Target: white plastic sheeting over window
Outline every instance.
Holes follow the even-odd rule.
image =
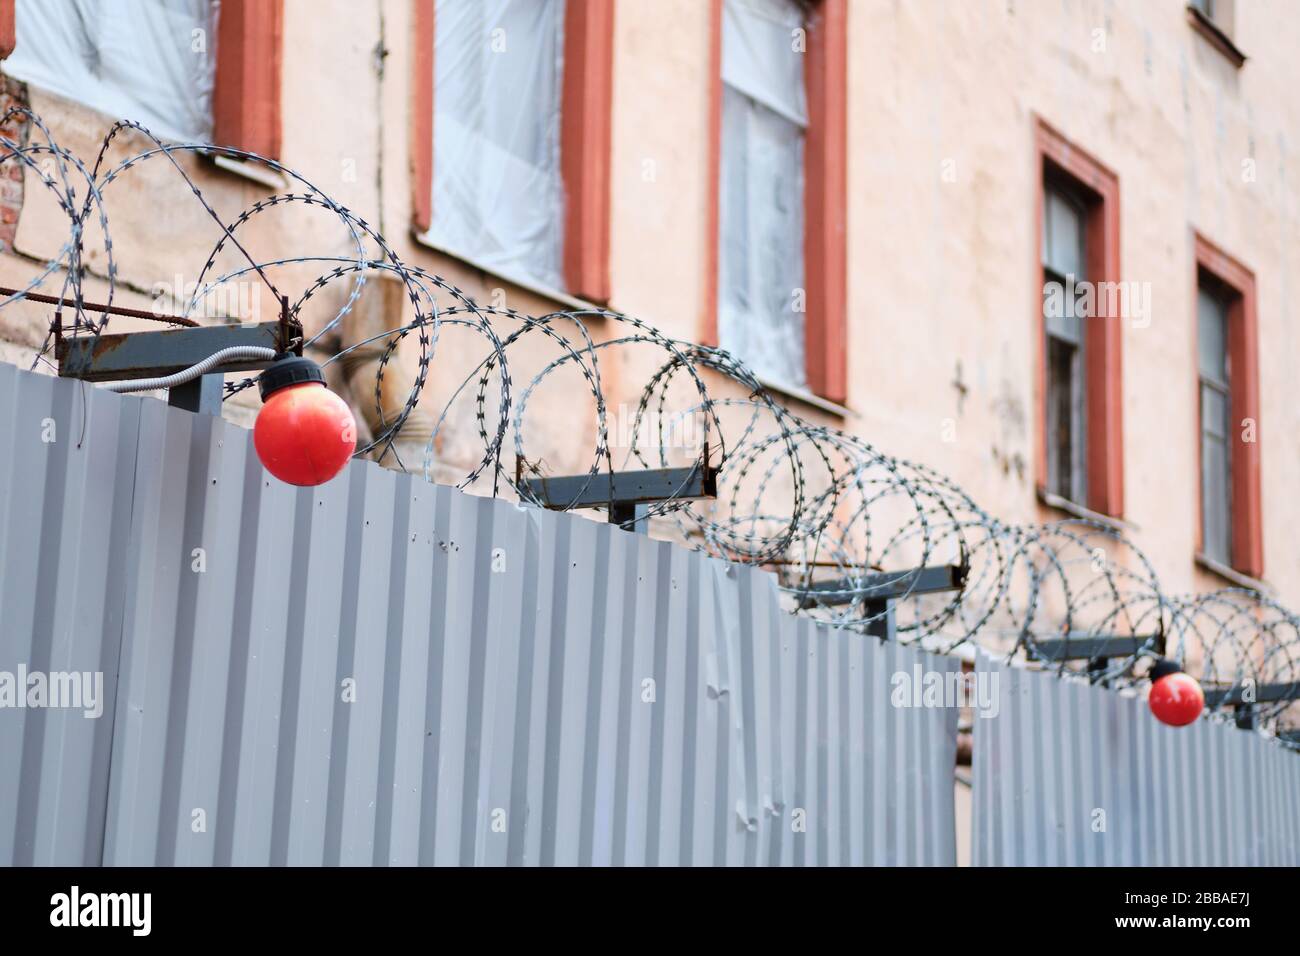
[[[808,120],[804,78],[804,54],[795,42],[803,25],[802,8],[792,0],[726,0],[723,19],[723,91],[720,206],[719,344],[746,362],[759,377],[777,385],[806,386],[804,330],[804,142]]]
[[[432,221],[427,240],[504,275],[525,278],[555,289],[563,289],[564,190],[560,162],[565,0],[438,0],[435,12],[435,93]]]
[[[162,139],[210,143],[212,131],[212,99],[216,62],[216,4],[209,0],[17,0],[15,10],[16,48],[2,66],[8,75],[84,104],[113,118],[138,121]]]

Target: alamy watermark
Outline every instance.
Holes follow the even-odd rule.
[[[148,936],[151,931],[151,892],[94,893],[82,891],[78,885],[73,885],[67,893],[55,893],[51,898],[50,924],[54,927],[114,927],[130,929],[135,937]]]
[[[205,286],[201,289],[196,281],[187,281],[183,275],[177,274],[172,282],[155,282],[150,290],[154,314],[161,316],[174,314],[184,311],[187,317],[197,319],[221,320],[234,319],[246,324],[259,322],[261,314],[261,291],[256,282],[244,281],[229,281]]]
[[[670,449],[692,451],[702,448],[709,434],[704,413],[694,409],[676,412],[661,412],[621,403],[606,419],[608,446],[614,450],[633,450],[651,452]]]
[[[917,662],[910,671],[897,671],[892,676],[890,702],[896,708],[951,708],[968,707],[977,712],[980,717],[989,718],[996,717],[999,711],[999,673],[992,671],[965,672],[942,670],[927,670]]]
[[[1056,281],[1046,282],[1043,287],[1045,315],[1050,318],[1102,318],[1117,317],[1129,321],[1134,329],[1148,328],[1152,320],[1152,283],[1128,280],[1099,282],[1077,281],[1073,275],[1067,275],[1064,283]]]
[[[80,709],[87,718],[98,718],[103,714],[103,672],[29,671],[25,664],[19,664],[15,671],[0,670],[0,709]]]

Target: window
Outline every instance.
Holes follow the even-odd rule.
[[[732,351],[764,381],[841,402],[847,398],[846,138],[847,116],[847,2],[838,0],[713,0],[714,84],[710,163],[716,189],[710,211],[709,236],[712,265],[706,297],[703,339]]]
[[[1213,566],[1230,569],[1257,579],[1263,576],[1263,560],[1260,485],[1258,370],[1254,276],[1245,268],[1199,236],[1196,240],[1196,311],[1195,320],[1199,480],[1199,557]]]
[[[205,0],[15,0],[16,44],[4,67],[7,74],[86,105],[114,118],[137,120],[161,138],[176,141],[209,142],[212,135],[212,101],[216,69],[213,3]]]
[[[189,143],[213,143],[278,159],[280,155],[282,0],[190,0],[0,0],[0,53],[6,73],[120,119],[137,120],[161,139]]]
[[[1073,502],[1087,502],[1085,367],[1084,363],[1086,326],[1081,309],[1075,307],[1081,283],[1087,280],[1085,257],[1085,206],[1062,188],[1048,186],[1045,191],[1043,236],[1044,324],[1047,343],[1047,484],[1049,491]]]
[[[724,3],[722,68],[723,88],[720,199],[720,279],[718,334],[720,345],[745,361],[760,378],[801,389],[807,385],[804,332],[805,287],[803,238],[805,137],[809,123],[802,57],[792,40],[804,26],[802,6],[790,0],[728,0]]]
[[[565,287],[562,275],[564,188],[561,172],[561,101],[563,73],[565,0],[437,0],[435,19],[432,221],[428,239],[495,271],[528,278],[555,289]]]
[[[1226,35],[1231,36],[1233,20],[1233,0],[1190,0],[1188,6],[1199,15],[1209,21]]]
[[[1197,334],[1201,433],[1200,437],[1202,550],[1206,556],[1225,565],[1231,565],[1231,480],[1229,436],[1232,430],[1227,343],[1227,304],[1218,291],[1212,291],[1203,284],[1198,291],[1198,319]]]
[[[1123,517],[1123,471],[1121,341],[1124,304],[1133,302],[1119,280],[1119,189],[1117,176],[1041,121],[1036,131],[1040,181],[1038,227],[1035,265],[1041,279],[1033,329],[1041,345],[1035,383],[1039,410],[1036,467],[1040,496],[1050,506],[1079,507],[1110,517]]]
[[[1236,67],[1240,67],[1247,58],[1234,43],[1235,13],[1235,0],[1189,0],[1187,14],[1190,23],[1199,34],[1227,58]]]
[[[436,0],[415,0],[412,152],[413,228],[423,239],[497,273],[601,302],[608,301],[610,134],[614,5],[606,0]]]

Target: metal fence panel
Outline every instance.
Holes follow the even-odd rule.
[[[124,584],[121,562],[129,527],[140,400],[126,400],[91,388],[27,373],[0,363],[0,683],[0,862],[23,864],[96,864],[101,858]],[[100,719],[86,718],[86,708],[26,708],[28,690],[41,693],[20,671],[47,679],[54,672],[102,673]],[[94,681],[83,688],[94,694]]]
[[[0,547],[0,665],[103,669],[111,695],[101,721],[50,711],[0,711],[0,862],[143,864],[597,864],[952,864],[955,710],[889,706],[893,673],[952,670],[956,661],[832,630],[783,611],[770,576],[585,519],[471,496],[359,461],[319,489],[292,489],[265,475],[246,431],[221,421],[0,366],[0,450]],[[39,445],[39,422],[56,419],[59,442]],[[80,445],[69,432],[83,406],[88,428]]]
[[[975,720],[974,760],[973,861],[976,865],[1156,866],[1211,865],[1300,865],[1300,759],[1257,734],[1202,720],[1181,729],[1166,726],[1153,719],[1142,699],[1041,672],[1002,664],[980,654],[979,672],[997,675],[1000,705],[996,718]]]

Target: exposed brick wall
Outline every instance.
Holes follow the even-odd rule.
[[[0,252],[12,251],[18,220],[22,208],[24,191],[24,165],[13,158],[0,162]],[[26,85],[0,74],[0,116],[4,116],[13,107],[26,107],[28,103]],[[0,134],[12,142],[26,143],[30,124],[25,118],[20,122],[11,117],[0,129]],[[0,155],[7,151],[0,147]]]

